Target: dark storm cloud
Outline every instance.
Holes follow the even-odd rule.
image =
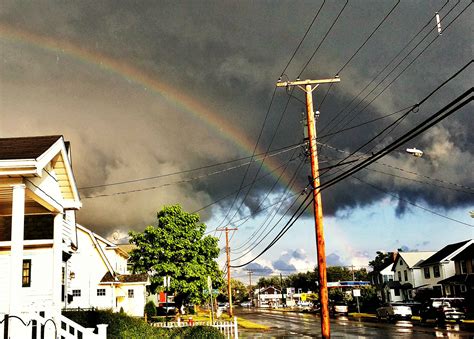
[[[70,43],[89,51],[110,57],[147,72],[156,79],[197,99],[242,133],[253,144],[257,141],[271,97],[274,84],[321,2],[156,2],[118,3],[114,1],[88,2],[6,2],[0,8],[0,23],[19,30]],[[4,66],[1,71],[1,136],[15,136],[60,133],[72,142],[76,176],[80,187],[152,176],[199,167],[245,156],[251,151],[227,140],[181,110],[179,106],[133,81],[71,56],[15,40],[1,39]],[[468,187],[474,186],[471,168],[473,161],[472,106],[462,110],[405,146],[423,149],[427,156],[420,159],[410,158],[401,151],[383,159],[390,166],[373,165],[380,172],[362,171],[357,176],[411,202],[420,201],[430,206],[446,209],[472,205],[472,190],[441,190],[428,179],[426,185],[392,176],[397,175],[420,178],[397,171],[396,167]],[[107,233],[116,228],[140,228],[153,221],[155,211],[164,204],[181,203],[188,210],[196,210],[222,198],[218,203],[200,213],[205,221],[220,210],[224,215],[231,206],[240,206],[246,190],[242,190],[234,205],[234,196],[221,198],[240,188],[246,167],[201,180],[168,186],[164,189],[107,198],[85,199],[80,221]],[[472,58],[472,33],[469,9],[382,95],[366,109],[357,113],[378,91],[361,103],[343,123],[356,116],[349,126],[384,115],[418,102]],[[314,92],[316,105],[321,112],[319,126],[324,127],[365,86],[446,1],[428,3],[410,2],[400,4],[387,21],[340,75],[343,81],[332,88],[322,107],[323,86]],[[326,41],[302,76],[318,78],[333,76],[362,43],[395,2],[365,1],[350,3]],[[287,96],[284,90],[278,90],[259,144],[261,150],[293,144],[302,141],[301,114],[305,106],[293,98],[283,114]],[[371,204],[387,195],[352,178],[323,193],[325,213],[329,215],[350,215],[351,209]],[[363,151],[376,151],[456,97],[472,85],[472,67],[408,117],[384,139],[378,139],[375,150],[365,147]],[[286,73],[290,79],[295,78],[342,7],[342,3],[329,1]],[[375,135],[395,118],[389,118],[320,141],[349,152]],[[235,218],[254,212],[280,173],[276,171],[274,176],[254,183],[248,196]],[[82,196],[145,188],[209,173],[203,169],[190,175],[82,192]],[[284,177],[268,200],[274,202],[277,193],[282,193],[298,164],[297,158],[290,164]],[[323,166],[332,164],[345,155],[323,146],[320,153]],[[293,187],[296,192],[307,184],[308,167],[307,163]],[[243,184],[250,184],[258,171],[258,165],[252,165]],[[406,203],[400,200],[395,212],[400,215],[406,212]],[[451,19],[470,1],[462,1],[447,19]],[[277,157],[282,165],[289,157],[290,152]],[[320,128],[320,137],[332,130]],[[440,14],[446,13],[454,4],[450,3]],[[303,100],[301,92],[295,91],[294,95]],[[266,167],[259,174],[269,173]],[[429,41],[437,35],[432,31]]]

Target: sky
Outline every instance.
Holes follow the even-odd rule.
[[[310,170],[303,132],[304,93],[299,89],[274,88],[278,80],[341,78],[339,84],[320,86],[312,93],[318,117],[319,158],[323,183],[386,146],[472,88],[473,70],[472,63],[447,83],[442,84],[471,61],[473,53],[472,2],[468,1],[261,1],[120,1],[6,1],[0,5],[0,137],[61,134],[71,142],[74,172],[83,202],[77,221],[100,234],[124,241],[128,230],[137,231],[154,222],[156,213],[165,205],[180,204],[186,211],[199,213],[210,234],[220,237],[220,246],[225,246],[223,235],[212,230],[225,226],[238,227],[231,239],[232,264],[238,266],[252,260],[273,240],[306,195]],[[450,243],[473,238],[474,227],[468,211],[474,210],[472,165],[474,161],[472,101],[375,163],[322,192],[327,264],[366,266],[376,251],[411,250],[437,250]],[[316,258],[313,214],[304,213],[275,245],[247,267],[263,274],[288,273],[315,268]],[[407,154],[404,149],[415,147],[425,152],[421,159]],[[347,165],[325,170],[354,152]],[[435,12],[440,14],[441,35],[437,30]],[[420,103],[419,108],[394,113]],[[386,132],[371,140],[390,125]],[[235,274],[246,274],[241,268]]]

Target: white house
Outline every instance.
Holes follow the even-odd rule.
[[[386,302],[394,302],[403,301],[402,291],[401,285],[399,281],[395,281],[395,274],[392,270],[393,264],[389,264],[381,270],[377,275],[373,276],[373,280],[372,283],[377,287],[377,291],[379,298]]]
[[[399,287],[404,301],[412,300],[416,292],[416,289],[422,285],[421,268],[417,266],[436,252],[398,252],[392,266],[392,270],[394,273],[394,282],[391,287],[395,289]]]
[[[146,299],[146,286],[149,282],[147,274],[129,274],[127,267],[128,254],[118,246],[81,225],[77,225],[78,248],[69,261],[70,282],[68,286],[69,301],[66,306],[70,308],[81,308],[86,309],[90,308],[111,309],[116,312],[122,310],[132,316],[143,316]]]
[[[77,246],[75,227],[75,211],[82,207],[69,158],[69,144],[60,136],[39,136],[41,137],[0,138],[0,272],[0,316],[3,321],[8,316],[14,316],[8,320],[9,336],[13,338],[24,337],[24,326],[14,317],[18,317],[27,322],[33,319],[44,323],[49,319],[47,328],[51,328],[52,322],[59,330],[62,321],[61,310],[65,296],[64,291],[67,278],[66,263]],[[4,321],[0,328],[1,336],[6,325]]]
[[[421,284],[423,288],[433,290],[433,297],[440,297],[444,295],[440,281],[446,279],[455,275],[455,264],[452,260],[457,254],[473,243],[473,239],[447,245],[418,265],[421,270]]]
[[[254,304],[258,307],[272,307],[279,306],[282,301],[282,297],[281,290],[277,289],[272,286],[269,287],[259,288],[254,291]],[[286,295],[282,296],[286,298]]]

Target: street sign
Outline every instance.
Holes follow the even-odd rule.
[[[360,289],[353,289],[353,296],[355,297],[359,297],[361,296],[361,292]]]

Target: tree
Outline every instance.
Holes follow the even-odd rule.
[[[249,293],[248,288],[244,283],[239,280],[231,278],[231,286],[232,296],[233,302],[237,303],[242,301],[249,300]],[[219,292],[218,301],[228,301],[227,281],[221,287]]]
[[[157,213],[157,223],[153,226],[147,226],[143,232],[130,232],[130,243],[138,246],[130,253],[130,261],[134,272],[147,272],[150,276],[151,284],[150,289],[153,293],[159,290],[163,290],[163,277],[170,276],[171,280],[169,291],[175,294],[175,301],[179,307],[185,300],[194,303],[199,303],[204,300],[203,290],[207,289],[207,277],[210,276],[213,282],[213,287],[218,288],[222,283],[222,274],[215,259],[219,256],[218,239],[211,236],[205,236],[206,225],[200,222],[198,215],[185,212],[179,205],[165,207]]]
[[[369,266],[371,266],[372,267],[374,272],[379,272],[390,264],[393,263],[393,252],[385,252],[377,251],[376,254],[377,254],[373,261],[369,261]]]

